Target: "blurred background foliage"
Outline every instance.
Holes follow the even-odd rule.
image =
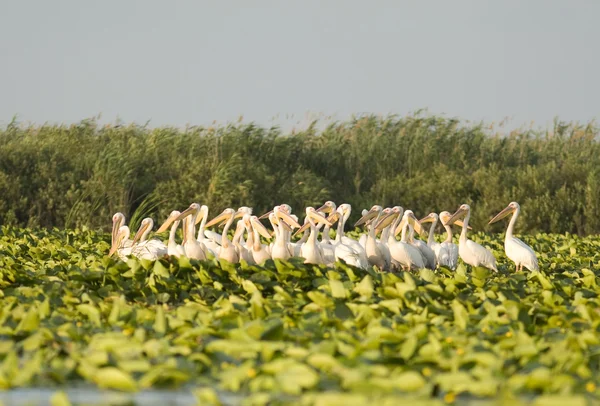
[[[73,125],[23,125],[14,121],[0,131],[0,223],[32,227],[87,227],[109,229],[113,212],[123,211],[133,227],[147,215],[161,223],[173,209],[182,210],[192,202],[208,204],[212,217],[226,207],[252,206],[258,215],[281,203],[289,203],[296,214],[307,205],[318,205],[329,199],[354,206],[352,221],[360,217],[360,210],[378,203],[385,206],[398,205],[413,209],[418,216],[443,210],[453,211],[462,203],[469,203],[473,209],[472,222],[475,229],[488,230],[487,221],[511,201],[518,201],[523,209],[517,232],[547,232],[589,234],[600,232],[600,163],[599,127],[593,122],[585,125],[555,120],[553,128],[546,130],[524,129],[505,132],[485,123],[472,123],[418,113],[404,117],[365,116],[332,124],[320,131],[315,124],[303,131],[284,134],[280,129],[240,123],[218,127],[150,128],[133,124],[101,126],[92,118]]]

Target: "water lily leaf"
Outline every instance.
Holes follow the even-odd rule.
[[[137,390],[137,384],[129,374],[114,367],[106,367],[97,370],[93,378],[94,381],[100,388],[113,389],[130,392]]]

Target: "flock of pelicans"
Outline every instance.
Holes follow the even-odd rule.
[[[286,260],[292,257],[303,257],[305,263],[331,265],[340,259],[348,264],[365,269],[372,266],[385,270],[435,268],[439,265],[455,270],[459,258],[470,266],[482,266],[497,272],[496,259],[490,250],[467,238],[470,208],[467,204],[462,204],[454,214],[444,211],[438,214],[432,213],[418,221],[413,212],[398,206],[385,209],[378,205],[362,212],[362,216],[354,226],[365,226],[366,232],[357,240],[344,235],[345,224],[351,213],[351,207],[348,203],[336,207],[335,202],[329,201],[317,209],[310,207],[306,208],[303,226],[299,224],[299,219],[287,204],[275,206],[273,210],[259,217],[253,215],[250,207],[240,207],[237,211],[229,208],[208,222],[208,206],[193,203],[183,212],[173,211],[155,233],[162,233],[171,228],[167,244],[157,239],[147,239],[155,224],[151,218],[145,218],[132,240],[123,213],[113,215],[112,242],[109,256],[116,252],[124,260],[130,255],[143,259],[155,260],[164,256],[185,256],[192,259],[203,260],[213,256],[236,264],[242,260],[252,264],[261,264],[270,259]],[[513,235],[514,226],[520,211],[519,203],[512,202],[491,220],[490,224],[512,214],[506,234],[505,249],[507,257],[514,262],[518,271],[524,267],[530,270],[539,270],[535,252],[527,245]],[[434,233],[439,221],[447,234],[442,243],[435,242]],[[458,246],[452,242],[452,224],[462,227]],[[424,227],[425,223],[431,223],[426,242],[415,238],[415,231],[420,235],[426,234]],[[179,245],[174,238],[181,223],[183,231],[183,240]],[[214,226],[224,226],[221,235],[207,229]],[[261,219],[268,219],[274,232],[269,231],[262,223]],[[330,230],[337,221],[335,239],[330,239]],[[230,241],[229,231],[237,220],[235,231]],[[300,234],[301,238],[294,243],[290,237]],[[269,245],[262,242],[261,237],[266,241],[274,239]]]

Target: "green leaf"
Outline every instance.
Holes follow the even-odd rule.
[[[112,367],[105,367],[105,368],[98,369],[93,378],[94,382],[101,388],[112,389],[128,392],[132,392],[137,390],[137,386],[131,375],[116,368]]]

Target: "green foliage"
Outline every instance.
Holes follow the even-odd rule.
[[[269,262],[263,267],[171,258],[154,262],[131,259],[125,263],[106,257],[109,236],[90,231],[28,230],[5,226],[0,229],[0,390],[32,386],[54,388],[84,384],[125,392],[162,388],[200,388],[194,393],[204,404],[219,404],[221,395],[234,392],[249,404],[288,403],[310,405],[379,403],[383,404],[425,404],[462,403],[478,398],[495,398],[515,405],[514,397],[539,396],[534,404],[584,404],[597,396],[600,373],[600,280],[600,238],[542,234],[522,237],[539,253],[541,271],[516,273],[503,254],[501,237],[474,232],[473,239],[490,246],[500,261],[497,275],[483,268],[429,271],[394,274],[360,270],[338,263],[334,269],[303,264],[300,260]],[[69,405],[69,400],[63,392],[52,397],[52,404]]]
[[[22,126],[13,122],[0,132],[0,223],[34,227],[109,227],[112,213],[121,211],[138,223],[141,216],[150,215],[160,222],[171,210],[184,208],[194,201],[208,205],[214,214],[227,207],[252,206],[258,214],[270,210],[275,203],[288,203],[297,211],[329,199],[352,204],[355,208],[351,222],[358,218],[360,210],[376,203],[387,205],[398,204],[424,215],[431,211],[454,210],[463,202],[473,206],[472,226],[477,230],[487,229],[487,220],[514,199],[524,208],[518,231],[590,234],[600,233],[600,145],[597,139],[599,130],[593,123],[586,126],[556,121],[552,131],[519,130],[502,136],[492,127],[417,113],[403,118],[367,116],[332,125],[317,133],[313,126],[303,132],[285,136],[278,128],[267,129],[251,124],[234,124],[217,128],[147,128],[134,125],[100,126],[92,119],[70,126]]]

